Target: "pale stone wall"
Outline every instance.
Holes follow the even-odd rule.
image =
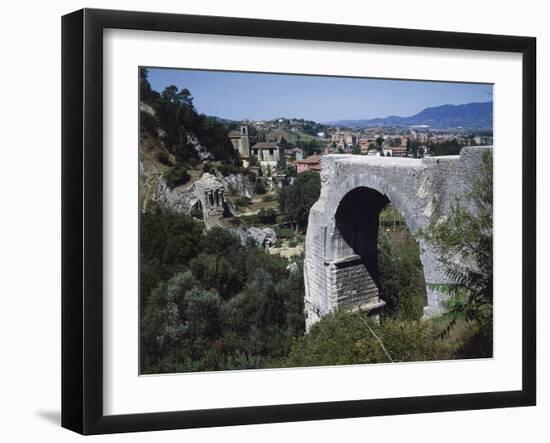
[[[470,176],[481,166],[483,154],[493,147],[471,147],[463,149],[460,156],[452,156],[417,159],[386,157],[372,157],[352,155],[326,155],[322,157],[322,169],[321,176],[322,186],[320,198],[310,210],[308,228],[306,236],[304,274],[306,291],[305,298],[306,324],[307,328],[347,300],[353,300],[351,304],[358,307],[379,308],[384,303],[372,289],[371,281],[361,272],[354,273],[347,285],[340,279],[340,287],[335,286],[335,271],[338,267],[338,261],[342,260],[346,247],[335,224],[335,215],[341,200],[352,190],[363,187],[372,189],[386,196],[402,215],[412,234],[417,236],[420,230],[436,222],[450,212],[450,204],[456,197],[465,204],[465,197],[469,190]],[[424,239],[418,237],[421,259],[426,283],[441,283],[446,281],[434,250]],[[443,295],[427,286],[427,304],[424,309],[425,316],[429,317],[441,312]]]
[[[223,218],[226,204],[225,193],[225,185],[213,175],[209,173],[204,173],[200,179],[194,183],[194,193],[197,200],[201,202],[201,206],[203,214],[203,219],[207,229],[217,225],[222,218]]]

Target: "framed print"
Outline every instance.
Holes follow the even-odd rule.
[[[83,434],[93,434],[535,405],[536,398],[535,239],[535,76],[536,42],[534,38],[232,18],[84,9],[62,17],[63,290],[62,295],[62,426]]]

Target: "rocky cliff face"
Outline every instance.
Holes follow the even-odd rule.
[[[200,178],[191,181],[185,184],[172,189],[168,187],[161,168],[155,166],[143,159],[140,163],[140,186],[141,208],[143,210],[147,209],[147,206],[154,202],[178,212],[190,214],[194,205],[198,202],[198,198],[196,191],[200,186],[200,181],[212,178],[211,174],[201,174]],[[225,189],[227,195],[245,196],[250,198],[252,194],[252,184],[249,179],[241,174],[232,174],[226,177],[217,171],[213,171],[215,178]]]
[[[162,170],[144,166],[144,162],[140,160],[140,205],[142,210],[146,210],[152,203],[156,203],[174,210],[178,212],[189,213],[194,203],[192,185],[182,185],[171,190],[167,185]]]
[[[219,180],[226,186],[229,193],[234,195],[247,197],[250,198],[252,197],[252,192],[253,186],[249,179],[241,174],[231,174],[225,177],[216,170],[216,175]]]

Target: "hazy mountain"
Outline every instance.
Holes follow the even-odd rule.
[[[482,103],[472,103],[460,105],[445,105],[427,108],[416,114],[410,117],[392,116],[381,118],[358,120],[343,120],[331,122],[333,124],[350,127],[397,127],[428,126],[431,128],[460,128],[485,129],[492,128],[493,124],[493,102],[486,102]]]

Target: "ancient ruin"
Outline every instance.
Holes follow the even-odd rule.
[[[391,201],[404,218],[409,230],[418,239],[427,289],[427,304],[424,308],[424,317],[430,317],[442,311],[443,294],[430,287],[431,283],[444,283],[446,279],[433,247],[419,235],[420,230],[436,222],[449,213],[451,202],[456,198],[463,203],[470,187],[469,177],[481,166],[484,153],[491,151],[492,147],[469,147],[462,149],[461,155],[418,159],[406,158],[375,157],[351,155],[326,155],[322,157],[321,182],[322,186],[320,198],[310,210],[307,234],[304,270],[306,292],[305,297],[306,325],[308,329],[323,316],[329,313],[339,306],[365,310],[376,316],[385,304],[380,296],[378,288],[378,273],[377,242],[380,211]]]
[[[225,196],[226,189],[222,182],[213,175],[205,172],[200,179],[194,183],[193,189],[193,193],[195,197],[195,202],[193,207],[202,212],[202,218],[207,228],[216,226],[228,211],[228,205]]]

